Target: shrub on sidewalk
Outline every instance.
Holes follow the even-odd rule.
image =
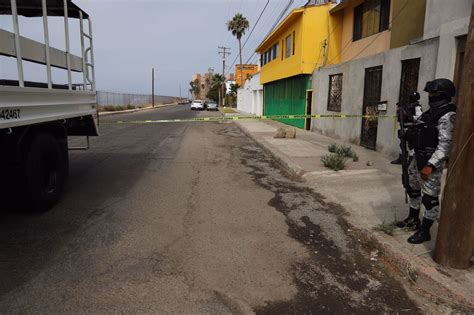
[[[321,161],[325,167],[327,167],[335,171],[337,171],[341,170],[345,168],[345,163],[346,159],[338,154],[330,153],[331,154],[326,154],[321,157]]]
[[[332,153],[337,153],[338,147],[339,146],[335,143],[333,143],[328,146],[328,151]]]
[[[387,224],[384,222],[382,223],[377,225],[373,227],[373,230],[383,232],[388,235],[393,236],[394,232],[394,231],[396,227],[394,223]]]
[[[339,145],[335,143],[333,143],[328,146],[328,151],[332,153],[334,153],[342,157],[352,158],[354,162],[358,161],[359,158],[351,146],[342,144],[343,145]]]

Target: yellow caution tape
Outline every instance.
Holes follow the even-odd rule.
[[[219,117],[221,116],[213,117],[201,117],[195,118],[175,119],[149,120],[134,120],[102,121],[101,123],[102,125],[113,124],[145,124],[168,123],[193,122],[214,122],[221,121],[244,120],[258,120],[295,119],[304,119],[343,118],[363,118],[371,120],[391,118],[390,119],[398,118],[395,116],[389,116],[346,114],[314,114],[312,115],[272,115],[268,116],[264,115],[258,116],[235,116]]]

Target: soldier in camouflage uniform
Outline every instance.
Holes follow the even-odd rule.
[[[415,154],[411,161],[408,169],[410,188],[409,192],[410,202],[409,216],[404,220],[397,223],[397,227],[418,229],[408,240],[409,243],[418,244],[431,240],[430,229],[434,221],[439,217],[439,196],[441,188],[441,178],[452,143],[456,108],[451,101],[455,94],[455,87],[449,79],[437,79],[427,82],[424,91],[429,93],[429,103],[430,109],[422,114],[416,121],[414,128],[408,132],[408,143],[415,149]],[[422,222],[420,222],[419,216],[422,203],[425,209]]]

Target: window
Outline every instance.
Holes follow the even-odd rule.
[[[281,60],[283,60],[284,54],[284,40],[282,40],[281,47]]]
[[[277,58],[278,57],[279,49],[279,44],[278,42],[275,44],[270,48],[262,54],[262,63],[260,64],[264,65]]]
[[[364,3],[354,8],[353,42],[388,29],[389,25],[390,11],[390,0],[366,0]]]
[[[291,55],[291,50],[292,46],[291,44],[292,40],[291,39],[291,35],[290,35],[286,37],[286,45],[285,45],[286,47],[285,58],[289,58]]]
[[[295,32],[294,30],[293,33],[293,38],[292,53],[294,56],[295,52],[295,46],[296,40],[295,35],[296,37]]]
[[[329,89],[327,109],[329,111],[334,111],[341,112],[342,94],[343,74],[337,74],[333,75],[329,75]]]

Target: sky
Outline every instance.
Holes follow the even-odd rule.
[[[238,57],[238,41],[227,30],[226,23],[239,11],[250,21],[250,27],[242,42],[246,39],[268,0],[74,0],[74,2],[91,16],[93,24],[94,50],[96,69],[97,90],[126,93],[151,94],[151,69],[155,67],[155,93],[162,95],[179,96],[181,87],[181,96],[187,96],[191,78],[194,73],[203,73],[212,68],[217,72],[222,73],[222,58],[218,54],[218,46],[231,47],[231,55],[227,57],[227,67]],[[291,9],[304,5],[308,0],[269,0],[269,4],[243,50],[243,62],[251,57],[255,49],[269,31],[280,13],[288,3],[292,2]],[[22,35],[42,42],[43,35],[42,20],[38,18],[22,18],[20,20],[20,31]],[[65,44],[62,18],[49,18],[49,27],[52,46],[64,50]],[[25,66],[25,80],[46,82],[46,73],[45,66],[28,63]],[[16,79],[16,64],[14,58],[0,57],[0,78]],[[79,27],[77,20],[71,20],[70,32],[72,53],[80,55]],[[67,83],[65,73],[61,70],[54,70],[52,80],[56,83]],[[0,28],[11,30],[11,17],[3,15],[0,19]],[[72,79],[76,82],[81,82],[82,75],[75,73]],[[257,54],[252,57],[251,62],[257,63]],[[235,66],[231,69],[226,69],[226,72],[235,72]]]

